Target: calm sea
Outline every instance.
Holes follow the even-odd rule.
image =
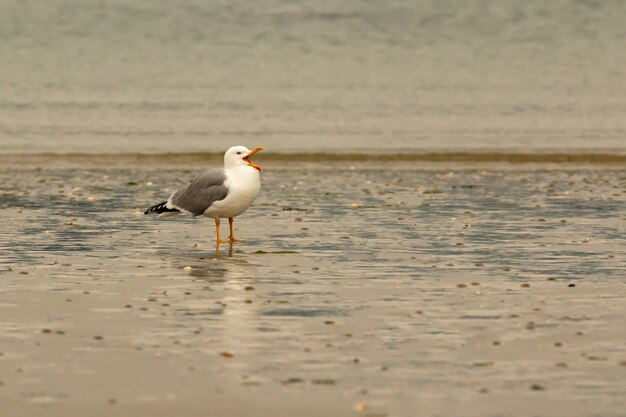
[[[105,153],[215,152],[234,144],[263,145],[275,152],[364,152],[414,153],[438,151],[599,153],[626,154],[626,1],[561,0],[371,1],[288,1],[46,0],[0,0],[0,153],[78,152]]]

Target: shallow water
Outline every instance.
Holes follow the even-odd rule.
[[[266,146],[276,152],[406,152],[475,150],[529,152],[626,152],[626,47],[626,2],[619,1],[559,0],[376,1],[307,1],[275,0],[251,1],[147,0],[97,2],[77,0],[0,0],[0,152],[221,152],[235,144]]]
[[[247,239],[229,257],[227,245],[216,259],[213,223],[206,219],[173,218],[157,219],[140,213],[191,177],[197,168],[158,170],[147,164],[127,169],[61,168],[47,169],[13,168],[0,170],[0,264],[2,328],[0,332],[0,402],[11,413],[53,416],[79,412],[106,415],[258,415],[258,409],[272,409],[275,416],[340,415],[409,416],[426,409],[430,415],[577,415],[621,416],[624,395],[626,285],[624,281],[626,170],[600,166],[563,169],[489,166],[471,167],[436,165],[426,169],[357,163],[351,169],[339,164],[315,164],[286,168],[269,163],[263,174],[263,189],[253,207],[235,222],[239,238]]]

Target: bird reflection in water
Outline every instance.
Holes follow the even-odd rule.
[[[233,243],[235,242],[228,240],[230,241],[227,241],[229,247],[228,250],[228,257],[232,257],[233,255]],[[221,253],[220,250],[220,243],[218,242],[216,246],[215,255],[216,258],[219,258]]]
[[[172,260],[177,268],[185,269],[188,266],[187,274],[196,279],[204,280],[213,283],[225,282],[229,278],[249,277],[249,272],[247,269],[248,263],[246,260],[233,257],[233,245],[229,244],[228,249],[224,248],[221,252],[218,246],[216,249],[215,257],[209,256],[189,256],[189,254],[178,254],[178,257]],[[177,254],[169,254],[175,256]]]

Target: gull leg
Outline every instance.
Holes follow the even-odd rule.
[[[229,241],[231,244],[235,242],[245,242],[245,240],[240,240],[235,238],[234,235],[234,220],[231,216],[229,219],[229,223],[230,231]]]
[[[220,242],[221,243],[226,243],[229,241],[221,240],[220,235],[220,222],[219,218],[216,218],[215,220],[216,232],[216,242],[219,247]]]

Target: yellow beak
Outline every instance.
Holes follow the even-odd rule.
[[[247,162],[249,166],[250,166],[258,170],[258,171],[262,171],[262,168],[251,161],[248,159],[252,156],[258,152],[265,149],[264,147],[260,146],[251,150],[250,153],[243,157],[243,160]]]

